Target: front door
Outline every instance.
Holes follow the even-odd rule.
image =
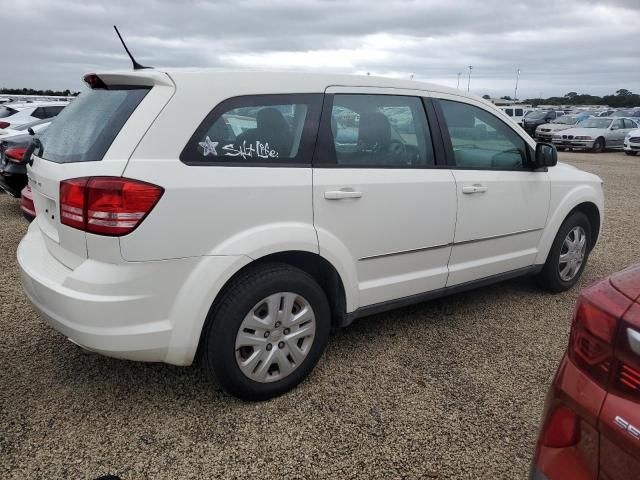
[[[456,191],[451,169],[435,169],[436,161],[429,127],[422,100],[417,92],[376,88],[331,87],[327,90],[313,174],[314,223],[318,234],[320,254],[351,269],[359,294],[358,306],[370,305],[442,288],[446,285],[447,266],[454,234],[456,210]]]
[[[440,115],[447,128],[443,128],[446,144],[450,139],[452,156],[452,171],[455,178],[458,204],[456,228],[453,249],[449,265],[448,286],[457,285],[531,266],[538,252],[537,247],[547,220],[550,198],[550,185],[547,172],[530,169],[533,150],[524,139],[509,125],[479,102],[470,103],[457,101],[456,96],[449,96],[438,101]]]

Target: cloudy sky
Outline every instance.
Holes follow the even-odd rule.
[[[128,68],[130,64],[111,27],[116,23],[140,63],[157,67],[199,67],[292,70],[384,75],[425,80],[455,87],[461,72],[460,88],[467,88],[468,65],[472,65],[471,91],[478,94],[513,95],[517,68],[521,69],[518,97],[523,98],[572,92],[604,94],[623,88],[640,93],[640,0],[225,0],[107,0],[2,0],[3,65],[0,69],[0,86],[64,89],[80,89],[82,73],[99,70]]]

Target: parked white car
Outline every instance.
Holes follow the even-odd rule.
[[[578,123],[578,115],[564,115],[549,123],[538,126],[535,131],[535,138],[540,141],[552,142],[554,133],[572,128]]]
[[[579,279],[598,237],[603,215],[601,178],[557,162],[554,146],[536,142],[492,104],[454,89],[416,82],[363,76],[139,70],[86,76],[91,89],[80,96],[53,121],[27,169],[37,216],[19,246],[17,255],[27,296],[51,326],[85,348],[118,358],[189,365],[197,358],[225,389],[241,398],[266,399],[291,389],[311,372],[326,346],[331,329],[347,325],[356,318],[521,275],[536,274],[541,284],[551,291],[567,290]]]
[[[580,122],[576,127],[554,134],[552,141],[560,151],[566,148],[590,150],[594,152],[601,152],[607,149],[619,149],[623,148],[623,142],[627,133],[633,129],[638,128],[638,124],[634,120],[626,118],[613,118],[607,117],[603,118],[593,117]]]
[[[640,129],[636,129],[628,132],[624,140],[623,151],[628,155],[635,156],[640,150]]]
[[[0,135],[2,135],[2,140],[5,140],[15,135],[21,135],[27,133],[30,127],[35,134],[46,129],[53,120],[53,118],[46,118],[18,125],[14,128],[8,128],[0,131]]]
[[[0,136],[8,134],[7,130],[11,128],[14,129],[19,126],[28,123],[57,116],[68,103],[66,102],[35,102],[33,103],[24,103],[4,105],[0,108],[7,109],[3,112],[14,110],[14,112],[9,115],[2,116],[0,119]]]

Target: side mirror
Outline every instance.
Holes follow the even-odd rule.
[[[535,153],[535,164],[537,168],[552,167],[557,164],[557,152],[556,148],[553,144],[547,143],[537,143]]]
[[[32,129],[34,128],[29,127],[28,130],[27,130],[30,136],[34,136],[35,134],[34,130]]]

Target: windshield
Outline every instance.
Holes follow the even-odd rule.
[[[538,120],[543,119],[546,117],[547,113],[546,111],[533,111],[535,112],[531,112],[526,115],[527,119],[534,120]]]
[[[43,151],[42,158],[59,163],[93,161],[102,160],[105,154],[120,130],[148,92],[150,88],[127,88],[115,90],[94,89],[83,93],[67,107],[62,110],[52,122],[46,133],[42,136]]]
[[[580,128],[598,128],[603,129],[608,128],[612,121],[611,119],[601,118],[589,118],[580,123]]]
[[[556,124],[573,125],[577,123],[577,117],[573,116],[562,116],[557,119],[550,122]]]

